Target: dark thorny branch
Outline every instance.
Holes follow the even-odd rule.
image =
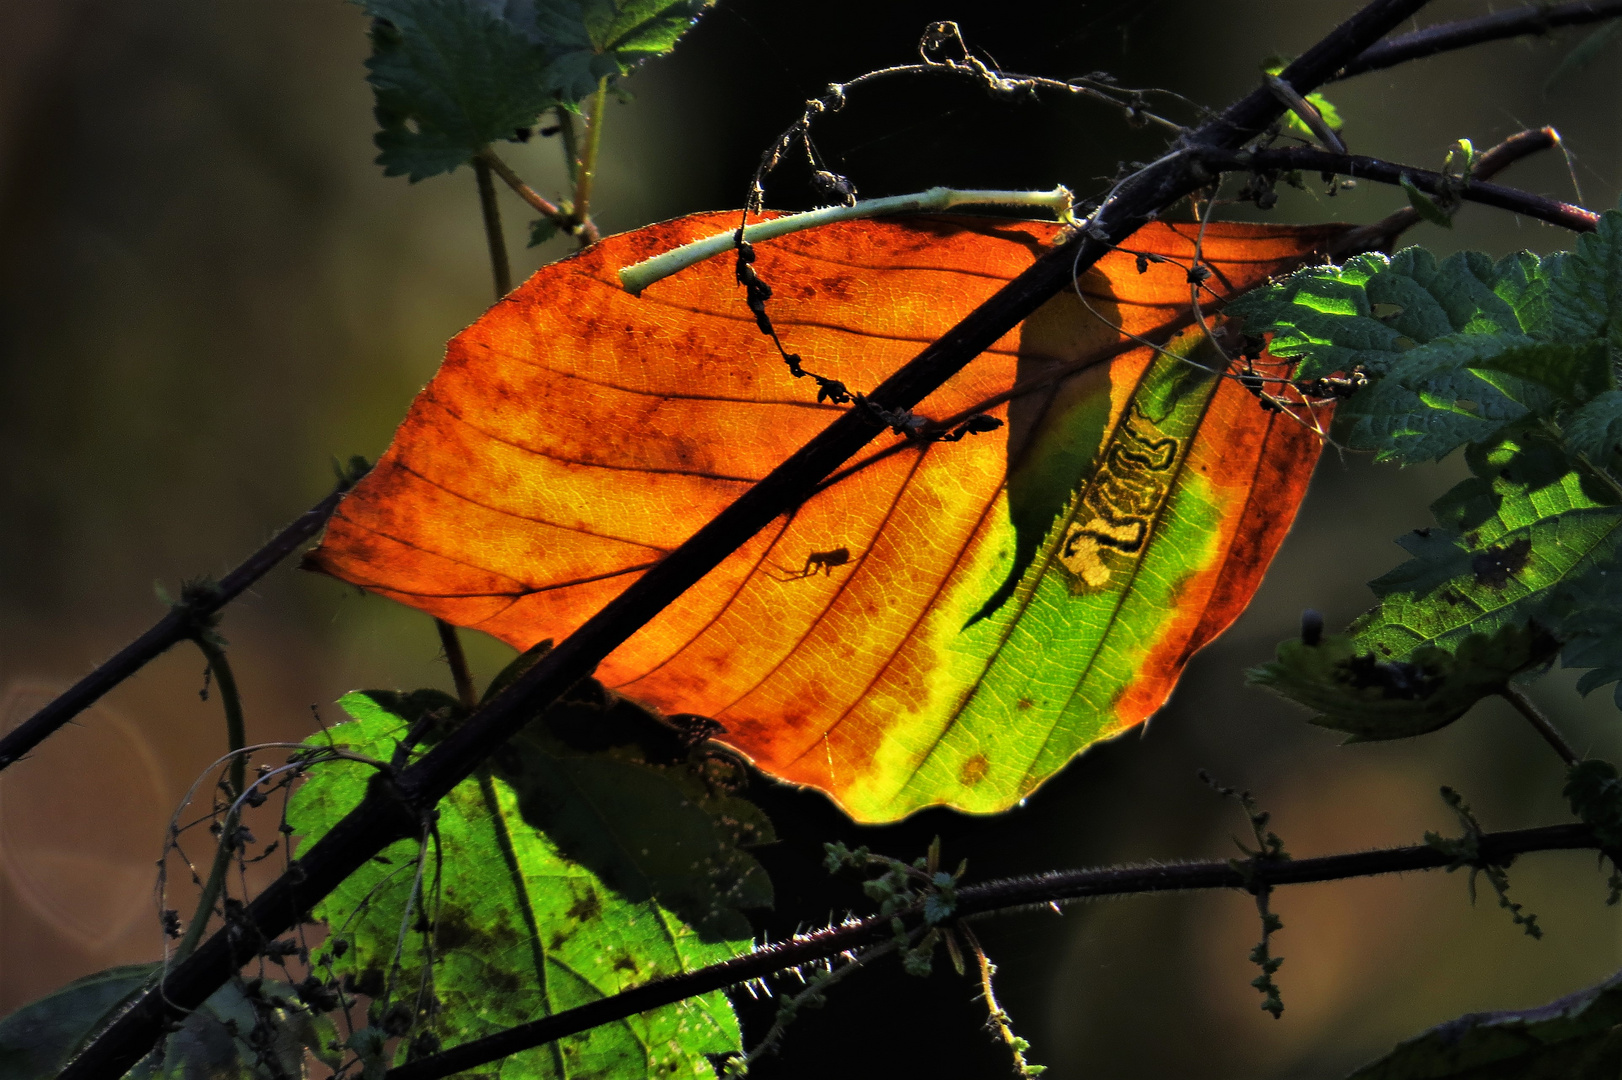
[[[241,912],[228,933],[216,934],[108,1026],[62,1073],[63,1080],[114,1080],[141,1058],[170,1023],[201,1003],[266,941],[307,919],[310,908],[367,860],[397,839],[418,835],[436,803],[527,721],[591,672],[606,655],[765,525],[802,502],[819,482],[886,429],[882,414],[902,415],[1147,221],[1211,182],[1207,160],[1238,149],[1267,130],[1285,109],[1275,92],[1262,86],[1178,140],[1166,155],[1115,184],[1068,241],[1051,250],[872,392],[872,408],[846,412],[621,594],[409,768],[380,768],[362,802]],[[542,1038],[531,1025],[502,1037],[545,1041],[604,1022],[616,1008],[635,1012],[854,947],[861,935],[845,928],[827,933],[847,937],[829,954],[825,935],[646,987],[543,1021]],[[981,887],[960,911],[967,916],[1079,896],[1165,888],[1234,887],[1243,884],[1230,866],[1211,865],[1083,872]],[[1426,0],[1374,0],[1279,73],[1282,81],[1303,95],[1332,77],[1423,6]],[[1429,847],[1265,865],[1256,874],[1269,885],[1378,872],[1446,865],[1447,857]],[[1582,826],[1483,837],[1493,856],[1548,847],[1592,846],[1593,836]],[[429,1076],[418,1062],[397,1073],[401,1078]],[[982,78],[966,56],[955,61]]]
[[[1458,853],[1430,844],[1292,860],[1262,859],[1237,867],[1230,861],[1150,865],[1067,871],[958,887],[955,898],[954,919],[972,920],[1088,898],[1204,889],[1271,889],[1286,885],[1480,864],[1502,866],[1519,854],[1548,850],[1592,849],[1599,843],[1589,826],[1574,824],[1474,835],[1467,863],[1460,864]],[[686,998],[755,980],[792,967],[826,961],[872,943],[896,938],[891,915],[885,914],[804,935],[719,964],[649,983],[389,1070],[387,1080],[437,1080],[524,1050]],[[921,904],[905,913],[911,926],[918,929],[925,920]]]
[[[1622,16],[1622,0],[1578,0],[1560,4],[1538,3],[1470,19],[1446,23],[1388,39],[1367,50],[1343,68],[1330,81],[1345,79],[1371,71],[1388,68],[1410,61],[1493,41],[1522,36],[1543,34],[1560,27],[1598,22]]]
[[[288,526],[218,582],[205,582],[187,586],[179,603],[148,630],[0,740],[0,770],[16,762],[46,738],[176,643],[192,638],[205,629],[220,610],[321,530],[345,493],[369,468],[362,459],[355,459],[341,473],[337,488]]]

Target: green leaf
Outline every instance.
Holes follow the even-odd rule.
[[[1351,734],[1354,741],[1404,738],[1436,730],[1463,716],[1480,698],[1500,692],[1515,675],[1552,657],[1556,643],[1544,633],[1506,625],[1490,637],[1479,634],[1464,639],[1453,651],[1425,646],[1403,659],[1384,658],[1352,635],[1330,635],[1311,645],[1299,639],[1280,643],[1276,660],[1248,671],[1248,681],[1271,689],[1318,712],[1312,723]]]
[[[1337,132],[1343,128],[1344,122],[1336,107],[1320,92],[1315,92],[1305,95],[1305,100],[1316,109],[1327,126]],[[1289,128],[1296,133],[1311,137],[1316,137],[1309,125],[1291,111],[1288,115],[1287,123]],[[1263,69],[1266,74],[1278,76],[1290,62],[1289,58],[1274,56],[1264,62]]]
[[[1349,1080],[1615,1080],[1622,1063],[1622,974],[1603,983],[1537,1008],[1465,1015],[1401,1043],[1389,1055],[1354,1072]]]
[[[282,983],[237,980],[227,983],[167,1037],[160,1054],[147,1057],[128,1074],[129,1080],[260,1080],[303,1075],[306,1048],[330,1064],[336,1064],[328,1048],[336,1036],[330,1021],[310,1014],[297,1004],[293,988]],[[161,973],[161,963],[120,966],[89,975],[0,1019],[0,1075],[10,1080],[45,1080],[55,1076],[73,1054]]]
[[[548,79],[563,100],[574,103],[594,93],[601,78],[626,74],[643,61],[672,51],[677,41],[714,0],[535,0],[535,23],[550,62]]]
[[[1622,566],[1613,558],[1610,562],[1597,565],[1569,589],[1557,609],[1561,617],[1549,620],[1554,629],[1567,642],[1562,654],[1562,666],[1590,669],[1578,680],[1577,689],[1584,694],[1612,682],[1618,682],[1615,699],[1622,708],[1622,627]]]
[[[1607,390],[1588,401],[1565,418],[1563,426],[1565,439],[1572,451],[1586,455],[1596,465],[1605,466],[1622,443],[1622,390]]]
[[[468,0],[361,0],[364,9],[378,20],[372,31],[373,55],[367,62],[380,130],[375,137],[385,175],[407,175],[412,182],[455,169],[488,144],[509,138],[535,121],[540,112],[559,103],[546,52],[535,35],[533,22],[527,27],[492,11],[489,4]]]
[[[1399,177],[1400,184],[1407,197],[1411,207],[1424,219],[1445,228],[1452,229],[1452,219],[1450,214],[1439,206],[1428,194],[1420,190],[1405,173]]]
[[[1549,330],[1556,340],[1581,341],[1592,338],[1606,339],[1613,347],[1622,348],[1622,211],[1612,210],[1604,213],[1595,231],[1580,236],[1574,252],[1559,259],[1559,270],[1552,275],[1548,301]]]
[[[622,989],[731,957],[750,948],[749,935],[709,941],[655,898],[621,893],[522,818],[519,795],[507,781],[486,771],[460,784],[437,808],[438,855],[429,849],[421,895],[414,892],[419,848],[416,840],[399,842],[347,880],[314,911],[332,927],[331,963],[374,999],[374,1024],[409,1035],[393,1053],[455,1044],[613,994]],[[718,992],[646,1013],[505,1060],[503,1080],[599,1074],[626,1077],[710,1076],[706,1055],[740,1049],[739,1029],[726,998]],[[355,762],[322,765],[294,796],[288,820],[305,837],[320,836],[360,801],[372,770]],[[333,739],[387,761],[412,723],[392,710],[421,696],[354,692],[340,702],[355,720],[331,730]],[[671,779],[621,747],[619,758],[597,766],[600,772],[634,768],[636,781],[663,791]],[[664,823],[639,820],[628,809],[613,819],[654,848]],[[429,973],[424,952],[431,947],[436,1015],[415,1015],[411,1006]],[[598,786],[591,793],[608,798],[625,795],[626,776],[617,785]],[[409,928],[396,968],[392,966],[402,925]],[[532,758],[520,749],[507,758],[527,769]],[[573,767],[591,773],[587,757]],[[696,878],[708,868],[691,867]]]
[[[1374,376],[1384,375],[1416,348],[1451,335],[1516,336],[1504,348],[1546,338],[1544,300],[1549,288],[1544,261],[1528,252],[1510,256],[1495,264],[1479,253],[1461,252],[1439,262],[1425,249],[1408,248],[1389,258],[1377,253],[1359,256],[1340,266],[1308,267],[1269,287],[1250,292],[1230,304],[1227,313],[1244,317],[1248,334],[1273,334],[1270,350],[1277,356],[1300,359],[1299,376],[1314,377],[1361,367]],[[1474,354],[1479,358],[1492,352],[1486,347]]]

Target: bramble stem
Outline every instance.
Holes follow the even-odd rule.
[[[1073,194],[1061,185],[1049,191],[958,190],[939,186],[919,193],[859,201],[853,204],[826,207],[762,221],[744,228],[744,242],[753,243],[832,223],[887,214],[940,212],[958,206],[970,205],[1016,207],[1037,207],[1050,210],[1062,220],[1067,218],[1073,205]],[[618,271],[622,288],[636,296],[651,285],[690,266],[735,248],[735,230],[691,242]]]
[[[1328,81],[1335,81],[1445,52],[1512,37],[1546,33],[1557,27],[1597,22],[1622,16],[1622,0],[1581,0],[1562,4],[1541,3],[1473,18],[1444,23],[1390,39],[1373,46],[1343,68]]]
[[[565,161],[569,182],[572,187],[576,184],[579,170],[578,149],[578,141],[574,118],[575,114],[570,110],[560,105],[555,108],[554,113],[559,131],[560,145]]]
[[[473,162],[496,295],[498,300],[506,296],[512,290],[512,275],[501,224],[500,211],[491,175],[493,168],[485,155],[474,156]]]
[[[465,708],[472,709],[478,705],[478,695],[467,658],[456,626],[442,619],[435,618],[434,622],[451,672],[458,699]]]
[[[180,641],[190,637],[214,615],[320,530],[352,484],[360,477],[346,477],[334,491],[294,521],[211,588],[199,591],[175,606],[144,633],[0,740],[0,770],[8,767],[141,668]]]
[[[227,795],[231,806],[222,822],[214,857],[192,918],[174,954],[175,962],[183,961],[193,952],[202,939],[224,885],[235,848],[240,814],[235,803],[246,787],[245,725],[237,685],[224,648],[204,632],[191,638],[205,656],[225,713],[229,751],[232,755],[229,768],[230,781]]]
[[[1173,863],[1075,870],[959,887],[956,911],[960,920],[1047,908],[1051,904],[1095,897],[1196,890],[1270,887],[1445,868],[1455,864],[1455,857],[1429,844],[1282,861],[1259,860],[1241,870],[1227,862]],[[894,935],[891,916],[877,916],[807,934],[715,965],[648,983],[391,1069],[385,1080],[438,1080],[524,1050],[665,1005],[809,963],[824,960]],[[1598,848],[1599,842],[1588,825],[1570,824],[1480,835],[1478,851],[1483,862],[1499,863],[1532,851]],[[921,911],[901,912],[911,923]]]
[[[1554,749],[1568,766],[1575,766],[1582,760],[1563,735],[1526,694],[1523,690],[1512,683],[1507,683],[1499,694],[1513,706]]]
[[[587,121],[586,144],[576,177],[575,197],[572,212],[574,221],[578,224],[577,238],[582,248],[599,239],[599,234],[590,217],[590,208],[606,110],[608,76],[602,76],[592,100],[591,111]]]
[[[1366,156],[1337,154],[1310,148],[1285,148],[1233,153],[1225,152],[1205,155],[1206,164],[1227,171],[1286,171],[1301,170],[1335,173],[1396,185],[1405,177],[1428,194],[1450,196],[1497,207],[1579,232],[1592,232],[1597,226],[1599,215],[1580,206],[1472,178],[1466,180]]]

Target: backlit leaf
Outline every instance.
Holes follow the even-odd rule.
[[[607,659],[597,674],[611,688],[667,711],[706,714],[726,727],[720,738],[771,774],[826,790],[858,819],[887,821],[932,803],[991,813],[1013,804],[1088,745],[1140,722],[1164,703],[1187,659],[1242,611],[1289,525],[1321,446],[1317,435],[1290,416],[1264,412],[1242,385],[1211,373],[1223,360],[1190,335],[1159,356],[1120,333],[1171,335],[1190,323],[1188,278],[1195,226],[1153,225],[962,371],[919,409],[937,420],[986,411],[1006,425],[950,444],[884,439],[797,510],[760,533]],[[617,270],[650,254],[734,227],[734,214],[698,215],[609,239],[536,275],[457,339],[375,471],[338,510],[313,566],[521,647],[568,633],[839,414],[791,378],[743,304],[729,259],[712,259],[632,297],[617,287]],[[993,219],[921,218],[849,222],[760,244],[758,270],[773,287],[772,320],[809,369],[858,389],[871,388],[1031,263],[1057,227]],[[1339,230],[1212,225],[1203,244],[1220,294],[1247,288],[1291,267]],[[1184,261],[1138,266],[1137,251]]]
[[[670,845],[640,879],[622,873],[616,888],[560,850],[567,844],[606,843],[589,832],[602,820],[576,815],[568,841],[555,842],[525,820],[520,787],[486,771],[464,782],[438,804],[437,833],[442,864],[430,848],[421,893],[415,893],[418,841],[396,842],[316,906],[315,915],[330,920],[331,934],[321,959],[378,1002],[405,1005],[396,1033],[411,1024],[448,1046],[611,995],[619,990],[734,956],[751,946],[747,925],[722,907],[709,914],[706,935],[686,924],[658,899],[661,889],[681,884],[688,899],[707,894],[691,880],[744,880],[752,891],[730,897],[733,904],[770,900],[762,872],[726,841],[682,786],[628,754],[592,766],[542,734],[550,753],[545,774],[528,748],[506,764],[509,773],[573,786],[552,796],[565,802],[584,793],[625,802],[622,815],[653,809],[673,816],[673,822],[638,818],[636,836],[647,846]],[[498,1073],[507,1080],[588,1076],[709,1077],[714,1073],[704,1055],[740,1049],[738,1026],[726,997],[717,992],[646,1013],[505,1059]],[[340,702],[355,719],[330,730],[332,741],[387,761],[415,719],[434,712],[454,717],[454,699],[426,694],[395,695],[352,693]],[[360,801],[372,771],[365,765],[342,761],[320,766],[294,795],[289,822],[304,837],[318,837]],[[414,1016],[410,1005],[428,984],[441,1007],[433,1017]],[[701,864],[723,850],[730,864],[717,871]],[[431,942],[436,959],[429,984],[424,954]],[[407,929],[397,966],[393,964],[403,925]],[[431,935],[422,916],[425,903],[433,921]],[[633,806],[631,791],[645,788]],[[417,915],[405,919],[408,901]]]

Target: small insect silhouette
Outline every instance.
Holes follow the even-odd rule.
[[[786,576],[778,580],[787,581],[794,581],[814,576],[820,571],[830,578],[833,568],[846,565],[851,561],[851,554],[848,548],[840,547],[831,550],[811,553],[807,556],[804,566],[797,572],[790,571],[785,568],[779,567]]]

